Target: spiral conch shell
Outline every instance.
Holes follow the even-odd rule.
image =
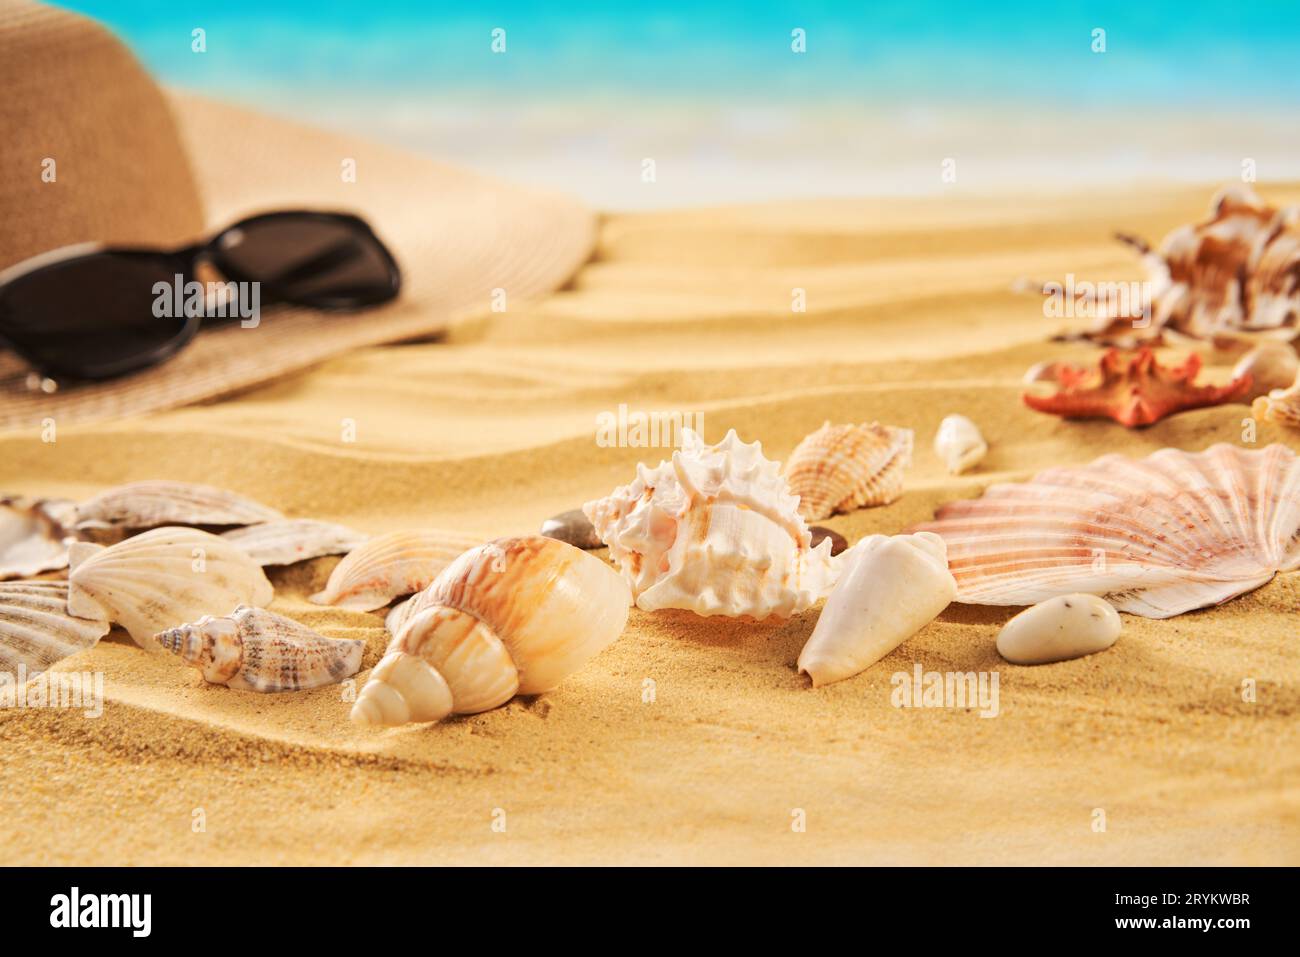
[[[682,448],[654,469],[639,464],[636,480],[601,499],[586,503],[584,509],[632,590],[639,608],[648,611],[672,608],[689,610],[703,616],[750,617],[758,621],[770,616],[787,617],[805,611],[828,592],[837,576],[838,560],[832,558],[829,537],[813,549],[810,533],[776,463],[763,457],[760,443],[744,444],[731,430],[720,444],[707,446],[693,430],[682,429]]]
[[[476,713],[500,706],[515,695],[547,692],[616,639],[624,630],[632,599],[626,583],[603,561],[564,542],[539,536],[502,539],[482,545],[462,554],[423,592],[417,595],[383,659],[373,670],[351,713],[354,723],[391,725],[436,721],[452,713]]]
[[[240,604],[267,605],[273,597],[273,589],[259,565],[235,545],[218,536],[190,528],[160,528],[107,547],[79,542],[71,545],[68,610],[74,617],[105,619],[123,626],[141,647],[158,651],[153,635],[206,614],[226,614]]]
[[[329,639],[294,621],[263,609],[240,605],[227,617],[208,616],[154,636],[160,646],[178,655],[187,663],[198,669],[207,681],[235,689],[267,693],[304,690],[336,683],[356,673],[361,666],[364,641]]]
[[[815,521],[829,517],[834,513],[889,504],[902,495],[904,472],[911,464],[914,436],[913,431],[874,423],[863,425],[833,425],[829,422],[803,439],[787,459],[784,470],[791,492],[799,497],[798,512],[805,520]]]

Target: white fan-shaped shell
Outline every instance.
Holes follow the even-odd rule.
[[[196,621],[155,635],[157,643],[200,671],[206,680],[235,689],[266,693],[304,690],[337,683],[359,671],[365,646],[361,640],[327,638],[293,620],[260,608],[241,606],[228,616],[205,616]]]
[[[78,617],[105,618],[124,627],[142,648],[161,651],[152,639],[156,633],[207,615],[225,615],[241,604],[264,606],[271,601],[274,590],[257,563],[236,546],[218,536],[190,528],[160,528],[107,547],[78,542],[71,547],[68,610]]]
[[[13,581],[0,583],[0,672],[17,678],[20,666],[25,667],[29,675],[43,672],[57,662],[94,645],[111,628],[107,621],[76,618],[69,615],[67,609],[68,585],[62,581]]]
[[[787,459],[784,469],[790,492],[799,497],[799,514],[806,520],[815,521],[829,517],[834,513],[889,504],[902,495],[905,470],[911,465],[914,437],[913,431],[877,423],[833,425],[828,421],[819,429],[805,437]]]
[[[313,603],[332,605],[358,611],[370,611],[387,606],[397,597],[414,593],[428,586],[456,557],[482,542],[481,538],[460,533],[438,530],[393,532],[371,539],[352,551],[334,568],[323,591],[309,597]]]
[[[958,601],[974,604],[1030,605],[1058,595],[1080,592],[1102,596],[1119,610],[1159,619],[1225,601],[1267,583],[1276,573],[1300,567],[1300,465],[1294,452],[1279,444],[1254,451],[1220,443],[1199,454],[1166,448],[1140,460],[1109,454],[1086,466],[1048,469],[1027,483],[993,485],[982,498],[942,506],[934,521],[919,527],[939,534],[947,544],[949,565],[958,585]]]
[[[357,700],[352,719],[362,724],[392,724],[437,720],[451,713],[472,713],[499,706],[517,693],[536,694],[550,690],[618,637],[625,626],[631,603],[629,588],[606,563],[569,544],[537,535],[489,542],[463,554],[408,606],[408,615]]]
[[[206,485],[166,481],[144,481],[113,487],[77,507],[78,524],[117,526],[133,529],[145,529],[163,526],[241,526],[282,519],[281,513],[250,499],[222,489]]]
[[[0,498],[0,579],[23,578],[66,567],[68,559],[68,543],[71,533],[62,525],[63,511],[70,511],[71,504],[52,500],[36,500],[7,496]]]
[[[751,617],[759,621],[770,616],[787,617],[806,610],[826,594],[834,583],[839,560],[832,558],[829,538],[812,548],[810,533],[798,511],[798,501],[788,490],[777,463],[764,458],[759,443],[743,444],[732,430],[718,445],[707,446],[694,431],[683,429],[683,448],[653,470],[639,464],[637,479],[603,499],[589,502],[583,507],[644,611],[681,608],[706,616]]]
[[[286,519],[238,528],[223,533],[222,537],[238,546],[263,567],[287,565],[327,555],[346,554],[361,546],[366,540],[366,535],[341,525],[306,519]]]

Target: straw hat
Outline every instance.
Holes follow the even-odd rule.
[[[28,368],[14,355],[0,351],[0,430],[36,428],[49,416],[61,423],[132,415],[207,399],[282,376],[356,347],[435,335],[455,319],[487,310],[494,289],[504,289],[511,307],[560,287],[585,260],[595,240],[595,217],[571,198],[520,188],[392,149],[324,132],[159,87],[123,45],[97,22],[26,0],[0,0],[0,211],[0,269],[59,246],[88,242],[179,247],[251,213],[292,207],[352,211],[366,218],[403,268],[403,292],[388,306],[341,315],[296,308],[269,309],[258,328],[232,324],[203,331],[173,359],[147,370],[103,383],[64,386],[52,395],[30,389]],[[355,182],[344,181],[344,161],[355,162]]]

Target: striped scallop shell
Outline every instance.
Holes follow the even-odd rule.
[[[57,662],[92,646],[110,630],[109,622],[102,620],[88,620],[69,616],[67,609],[68,585],[62,581],[12,581],[0,583],[0,672],[16,676],[19,666],[25,666],[29,675],[43,672]]]
[[[369,611],[388,606],[395,598],[417,592],[426,587],[458,556],[483,541],[480,537],[455,532],[427,530],[411,532],[394,532],[371,539],[349,553],[333,570],[324,590],[309,597],[315,604],[332,605],[358,611]]]
[[[229,614],[238,604],[267,605],[273,597],[273,589],[259,565],[236,546],[218,536],[190,528],[160,528],[106,547],[80,542],[71,545],[68,610],[74,616],[106,620],[123,626],[142,648],[160,650],[152,638],[157,633],[208,614]]]
[[[167,481],[141,481],[111,488],[77,507],[78,526],[87,529],[146,529],[163,526],[243,526],[282,519],[281,513],[250,499],[222,489],[206,485]]]
[[[790,491],[799,497],[799,514],[807,521],[821,520],[839,512],[890,504],[902,494],[904,473],[911,463],[914,435],[911,430],[874,423],[867,425],[833,425],[828,421],[821,428],[804,438],[787,459],[784,470]]]
[[[1256,451],[1220,444],[1198,454],[1167,448],[1139,460],[1112,453],[1084,466],[1049,469],[1025,483],[994,485],[979,499],[943,505],[933,521],[918,528],[939,534],[947,544],[949,565],[958,585],[959,603],[1025,606],[1074,591],[1099,595],[1121,610],[1151,618],[1164,618],[1222,602],[1266,584],[1278,572],[1300,568],[1300,464],[1295,453],[1278,443]]]

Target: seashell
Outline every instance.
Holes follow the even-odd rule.
[[[0,673],[17,677],[23,667],[29,676],[41,673],[59,661],[96,644],[111,628],[105,620],[87,620],[69,616],[67,609],[68,583],[61,581],[11,581],[0,583]]]
[[[280,513],[252,500],[221,489],[205,485],[166,481],[144,481],[113,487],[77,507],[77,528],[91,531],[114,528],[147,529],[164,526],[242,526],[283,519]]]
[[[22,578],[67,567],[70,533],[64,523],[70,516],[72,503],[59,500],[36,500],[15,496],[2,496],[0,500],[0,581],[11,578]]]
[[[1024,610],[1007,622],[997,637],[997,650],[1009,663],[1026,665],[1041,664],[1072,659],[1105,650],[1113,645],[1119,636],[1122,625],[1118,612],[1108,602],[1094,595],[1075,593],[1049,599]]]
[[[1300,371],[1300,363],[1295,350],[1288,342],[1264,342],[1251,350],[1233,367],[1232,378],[1238,379],[1250,374],[1251,386],[1243,398],[1250,400],[1266,395],[1275,390],[1285,390],[1294,384]]]
[[[846,554],[841,575],[799,657],[798,670],[811,676],[814,688],[854,676],[877,662],[936,618],[956,597],[956,584],[948,569],[943,538],[923,531],[914,535],[872,535],[860,541]]]
[[[1085,466],[1048,469],[1025,483],[992,485],[980,499],[950,503],[939,509],[934,520],[919,527],[944,537],[960,603],[1027,606],[1060,595],[1079,592],[1102,596],[1119,610],[1152,618],[1165,618],[1225,601],[1267,583],[1278,572],[1300,568],[1300,467],[1295,453],[1279,443],[1254,451],[1220,443],[1199,454],[1166,448],[1140,460],[1110,453]]]
[[[799,497],[799,514],[808,522],[824,519],[836,512],[848,512],[857,508],[887,505],[902,495],[904,471],[910,466],[914,436],[912,431],[879,424],[832,426],[828,420],[821,428],[804,438],[791,454],[784,468],[790,491]]]
[[[418,592],[415,596],[402,600],[391,607],[385,617],[385,629],[391,635],[396,635],[409,616],[412,605],[422,592]]]
[[[481,545],[459,556],[412,604],[412,612],[369,677],[352,711],[352,720],[360,724],[396,725],[411,722],[436,721],[452,713],[470,714],[498,707],[515,695],[548,692],[623,633],[632,599],[626,583],[606,563],[571,545],[542,536],[501,539]]]
[[[412,532],[393,532],[371,539],[349,553],[333,570],[324,590],[309,597],[315,604],[332,605],[356,611],[370,611],[387,606],[394,598],[414,593],[428,586],[455,558],[483,541],[478,537],[449,531],[427,530]]]
[[[1032,366],[1027,370],[1022,379],[1023,383],[1027,385],[1032,385],[1036,383],[1058,383],[1061,369],[1069,364],[1054,360],[1040,362]]]
[[[341,525],[306,519],[286,519],[265,522],[224,532],[221,537],[241,548],[261,566],[283,566],[332,554],[345,554],[357,548],[366,541],[367,536]]]
[[[79,542],[71,545],[68,610],[73,616],[107,620],[123,626],[140,646],[149,650],[158,650],[152,639],[156,633],[207,614],[226,614],[240,604],[265,605],[271,601],[274,590],[259,566],[240,549],[219,536],[188,528],[163,528],[150,531],[108,547]]]
[[[1173,413],[1243,400],[1252,385],[1249,377],[1238,378],[1223,386],[1194,384],[1201,367],[1201,358],[1193,352],[1181,366],[1160,365],[1151,349],[1144,348],[1127,355],[1116,349],[1107,350],[1095,368],[1063,366],[1058,370],[1059,391],[1046,397],[1025,391],[1021,401],[1034,410],[1070,418],[1110,418],[1130,428],[1152,424]]]
[[[707,446],[693,430],[683,429],[682,448],[654,469],[639,464],[635,481],[583,506],[642,610],[685,609],[704,616],[750,617],[759,620],[772,616],[788,617],[808,609],[828,592],[839,569],[828,539],[813,548],[809,531],[776,463],[763,457],[760,443],[743,444],[732,430],[720,444]]]
[[[1263,396],[1256,398],[1252,406],[1252,416],[1258,420],[1272,422],[1293,428],[1300,428],[1300,379],[1289,388],[1274,390]]]
[[[988,447],[977,426],[967,417],[957,414],[953,414],[945,417],[941,422],[934,441],[935,452],[944,462],[949,474],[958,475],[979,463],[987,453]]]
[[[545,521],[541,526],[540,534],[544,536],[554,538],[583,549],[595,549],[604,547],[589,519],[579,508],[559,514]]]
[[[1213,198],[1208,219],[1173,230],[1156,249],[1140,238],[1118,233],[1115,237],[1136,250],[1148,275],[1141,297],[1122,295],[1100,311],[1094,326],[1076,336],[1107,345],[1131,346],[1159,344],[1166,329],[1191,338],[1209,341],[1241,333],[1279,332],[1292,339],[1300,321],[1300,288],[1294,279],[1300,266],[1300,238],[1295,231],[1297,217],[1293,209],[1275,209],[1262,202],[1247,186],[1235,185],[1221,191]]]
[[[204,616],[193,622],[156,634],[157,643],[200,671],[207,681],[239,690],[267,693],[305,690],[336,683],[357,673],[361,665],[365,642],[359,640],[327,638],[293,620],[259,608],[239,605],[229,616]]]

